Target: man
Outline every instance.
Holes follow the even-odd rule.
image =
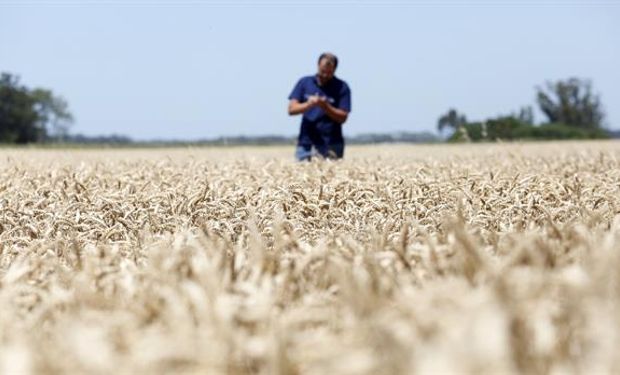
[[[326,158],[336,159],[343,157],[344,149],[344,141],[342,133],[342,126],[346,121],[351,109],[351,97],[350,90],[346,82],[334,76],[339,61],[336,56],[330,53],[322,53],[318,61],[318,71],[316,75],[303,77],[297,83],[289,97],[288,114],[293,115],[303,114],[296,152],[297,160],[310,160],[313,154],[313,146],[317,153]]]

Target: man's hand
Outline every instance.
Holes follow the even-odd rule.
[[[307,102],[309,106],[309,108],[311,108],[317,105],[321,105],[320,104],[322,100],[323,102],[324,98],[317,95],[311,95],[310,97],[309,95]]]
[[[318,96],[317,97],[316,103],[321,109],[326,110],[327,105],[329,105],[329,103],[326,97]]]
[[[335,107],[331,105],[327,98],[328,97],[319,97],[317,105],[333,120],[341,124],[345,123],[348,116],[348,112],[341,109]]]
[[[290,100],[288,111],[290,115],[295,115],[303,113],[312,108],[318,106],[324,111],[327,116],[338,123],[342,124],[347,121],[348,112],[331,105],[326,97],[317,95],[310,95],[305,102],[301,103],[295,99]]]

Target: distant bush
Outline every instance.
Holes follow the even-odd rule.
[[[554,123],[550,124],[544,124],[539,126],[535,126],[529,129],[529,133],[527,138],[548,140],[559,139],[604,139],[609,138],[609,134],[604,129],[591,129],[579,128],[558,123]]]
[[[480,122],[464,124],[464,127],[470,140],[474,142],[484,141],[511,140],[552,140],[575,139],[604,139],[609,138],[609,133],[603,129],[592,129],[580,128],[563,124],[557,123],[534,125],[523,122],[514,117],[508,116],[487,120],[486,124]],[[457,142],[466,141],[463,133],[457,130],[448,140],[450,142]]]
[[[486,125],[487,138],[490,140],[513,140],[527,137],[527,134],[534,126],[525,123],[513,117],[508,116],[487,120]]]

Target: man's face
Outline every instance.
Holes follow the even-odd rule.
[[[325,58],[324,58],[319,62],[318,67],[318,76],[321,83],[325,83],[332,79],[334,75],[335,71],[335,69],[334,65],[329,59]]]

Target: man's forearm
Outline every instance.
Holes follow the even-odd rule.
[[[289,115],[294,115],[301,114],[305,112],[312,106],[310,102],[307,102],[301,103],[297,101],[293,101],[289,104],[288,111]]]
[[[326,103],[322,108],[327,115],[333,120],[338,123],[342,124],[346,121],[348,116],[348,112],[344,110],[335,107],[328,103]]]

